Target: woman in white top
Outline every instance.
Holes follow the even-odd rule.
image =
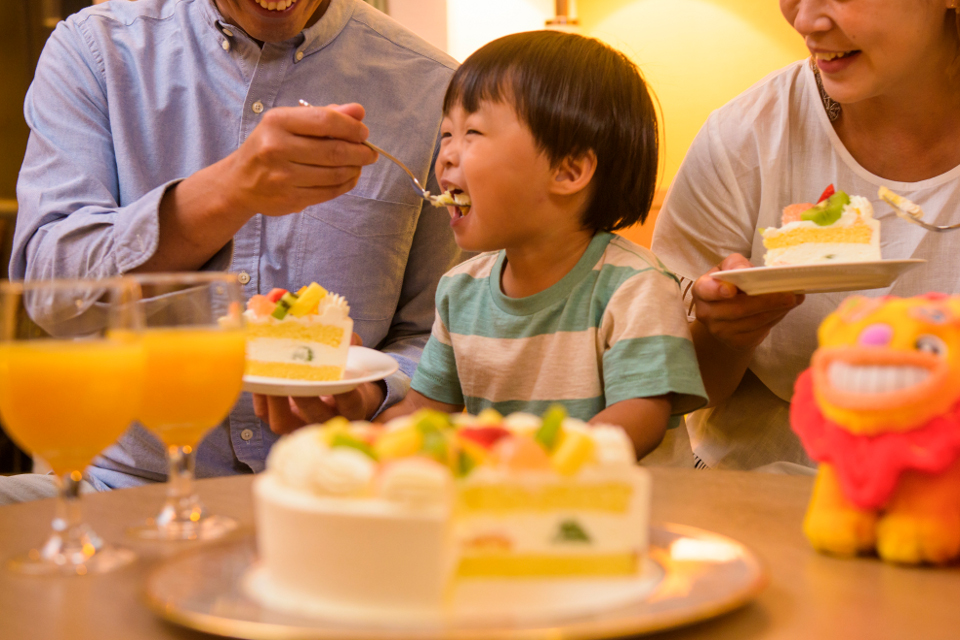
[[[654,251],[672,271],[687,280],[692,332],[711,405],[687,418],[694,454],[707,467],[750,469],[771,465],[796,471],[812,464],[789,428],[788,414],[794,381],[816,348],[816,329],[823,318],[851,293],[799,295],[779,294],[752,296],[705,276],[708,272],[761,265],[764,252],[758,228],[779,226],[782,207],[792,203],[814,201],[828,184],[871,200],[880,223],[883,259],[923,258],[929,262],[901,277],[892,287],[865,293],[907,296],[929,291],[960,292],[960,232],[935,234],[899,219],[876,195],[882,184],[921,205],[927,222],[941,225],[960,222],[960,21],[956,0],[779,0],[783,14],[804,39],[813,57],[775,73],[710,116],[685,158],[661,211],[652,243]]]

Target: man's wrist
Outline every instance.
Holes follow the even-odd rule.
[[[367,420],[372,419],[381,409],[387,397],[388,393],[387,387],[385,382],[381,380],[368,383],[364,386],[364,400],[365,416]]]

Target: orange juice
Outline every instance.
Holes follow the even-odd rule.
[[[229,329],[185,327],[177,328],[150,329],[144,332],[143,340],[147,356],[147,371],[143,407],[139,416],[141,422],[159,436],[166,445],[195,446],[207,430],[215,426],[226,417],[240,393],[245,362],[245,335],[241,329]]]
[[[8,433],[23,448],[44,458],[58,475],[85,468],[95,455],[114,442],[137,416],[143,387],[144,365],[142,345],[138,340],[39,340],[0,343],[0,416]]]

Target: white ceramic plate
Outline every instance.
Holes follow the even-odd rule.
[[[643,574],[632,580],[571,581],[569,585],[545,585],[540,581],[516,581],[504,592],[502,581],[466,581],[455,592],[453,616],[407,627],[400,620],[369,618],[352,621],[331,617],[306,617],[268,608],[249,596],[244,585],[257,561],[253,536],[236,541],[207,546],[162,562],[149,576],[146,587],[146,601],[158,615],[176,624],[215,635],[252,640],[528,640],[548,638],[574,640],[595,640],[644,634],[687,625],[726,613],[744,605],[767,584],[767,576],[755,554],[734,540],[707,531],[678,525],[653,525],[650,532],[649,558]],[[529,606],[521,608],[516,597],[519,591]]]
[[[357,346],[350,346],[348,353],[346,368],[343,379],[335,381],[311,381],[264,377],[260,376],[243,376],[243,391],[268,395],[302,397],[339,394],[352,390],[362,383],[384,379],[398,370],[398,362],[388,355],[373,349]]]
[[[862,262],[829,263],[805,265],[760,267],[723,271],[711,274],[714,279],[733,284],[749,295],[756,295],[780,292],[816,293],[865,290],[887,287],[907,271],[927,261],[922,259],[906,259]]]

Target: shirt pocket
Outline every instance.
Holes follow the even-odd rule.
[[[319,282],[327,289],[345,297],[351,308],[350,315],[358,324],[356,329],[368,345],[371,338],[378,342],[385,334],[396,311],[419,211],[417,207],[346,195],[324,204],[305,209],[301,217],[297,258],[297,282]]]
[[[306,216],[323,222],[333,228],[356,237],[412,236],[420,209],[419,205],[412,205],[360,197],[346,194],[329,202],[309,207],[303,211]]]

